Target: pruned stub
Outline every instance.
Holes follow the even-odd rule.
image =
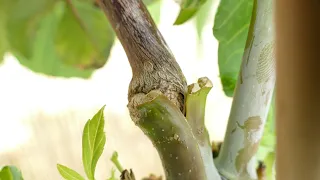
[[[185,95],[187,91],[187,84],[185,78],[182,73],[180,69],[175,61],[164,61],[167,63],[159,64],[158,65],[159,61],[146,61],[143,66],[142,71],[138,72],[135,72],[129,86],[128,97],[129,102],[128,107],[132,109],[133,108],[142,103],[145,102],[145,96],[152,91],[160,92],[164,95],[171,101],[183,112],[184,112]]]

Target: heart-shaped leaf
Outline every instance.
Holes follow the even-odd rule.
[[[69,65],[72,65],[81,69],[89,69],[93,68],[96,69],[102,67],[106,62],[115,38],[114,33],[104,13],[98,8],[89,3],[72,0],[67,1],[65,12],[58,27],[55,39],[55,48],[62,61]]]
[[[32,0],[28,1],[16,0],[0,0],[0,40],[0,59],[2,59],[4,53],[8,51],[17,57],[21,64],[36,72],[53,76],[89,78],[94,70],[103,66],[107,61],[115,36],[102,10],[95,6],[90,2],[71,0],[66,1],[46,0]],[[10,20],[6,20],[6,17],[10,17]]]
[[[37,33],[38,24],[41,20],[43,16],[44,16],[48,13],[50,13],[55,6],[53,5],[59,1],[53,0],[30,0],[26,1],[20,0],[3,0],[7,5],[7,17],[10,17],[6,24],[8,41],[10,42],[10,51],[15,51],[13,52],[18,53],[28,59],[32,56],[32,48],[34,43],[34,39]]]
[[[53,36],[56,34],[56,30],[59,22],[62,16],[62,13],[64,9],[64,2],[59,2],[54,5],[52,12],[44,16],[38,23],[37,33],[33,39],[33,43],[31,47],[32,50],[29,58],[27,58],[22,54],[15,51],[14,54],[22,65],[23,65],[35,72],[41,73],[52,76],[69,77],[73,77],[75,76],[85,78],[89,78],[93,70],[82,70],[77,68],[70,65],[65,64],[58,56],[54,49],[54,40]]]

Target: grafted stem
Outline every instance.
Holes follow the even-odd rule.
[[[155,91],[151,91],[146,97],[145,102],[138,106],[139,111],[141,114],[140,120],[137,124],[149,138],[156,148],[161,158],[163,166],[164,167],[167,180],[208,180],[205,170],[204,161],[196,139],[192,132],[191,128],[183,115],[175,105],[164,96]]]
[[[126,53],[132,69],[133,76],[129,88],[128,98],[129,102],[128,106],[130,113],[132,119],[149,138],[156,148],[160,156],[165,172],[167,180],[209,180],[207,176],[203,157],[201,153],[199,144],[190,127],[184,115],[185,111],[185,98],[187,91],[187,84],[184,76],[180,68],[145,6],[141,0],[98,0],[99,6],[104,10]],[[216,172],[216,178],[210,180],[220,180],[219,176]],[[211,156],[209,156],[209,161],[212,162]],[[213,163],[210,167],[214,167]]]
[[[130,102],[133,101],[141,101],[140,96],[134,100],[131,99],[136,95],[141,94],[145,95],[152,90],[159,90],[173,102],[182,112],[184,108],[184,96],[187,90],[187,84],[183,74],[173,55],[151,17],[145,6],[141,0],[99,0],[98,2],[100,6],[104,11],[107,16],[123,47],[126,53],[132,69],[133,76],[130,84],[128,96],[129,102],[129,109],[140,103]],[[131,116],[135,116],[135,113],[131,113]]]

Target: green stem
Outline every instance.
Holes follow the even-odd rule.
[[[114,164],[120,173],[122,173],[124,170],[118,159],[118,153],[116,152],[115,151],[112,155],[111,160]]]
[[[199,78],[197,83],[189,85],[188,90],[188,94],[186,100],[186,117],[192,129],[194,135],[198,142],[201,154],[204,161],[205,168],[208,179],[220,179],[220,175],[218,173],[213,161],[213,157],[209,134],[205,126],[205,114],[206,102],[207,96],[210,91],[212,87],[212,82],[206,77],[202,77],[204,78]]]
[[[229,179],[239,178],[244,179],[256,179],[255,155],[257,151],[264,129],[265,123],[273,93],[275,82],[275,61],[273,49],[274,44],[273,21],[273,14],[272,1],[260,0],[255,0],[251,23],[246,46],[236,88],[225,137],[221,150],[218,157],[215,161],[216,166],[221,174]]]
[[[197,141],[192,132],[191,128],[180,110],[169,100],[158,92],[152,91],[147,95],[148,101],[138,106],[138,110],[140,113],[140,119],[137,124],[150,139],[160,155],[165,172],[167,180],[208,180],[206,175],[203,161]]]

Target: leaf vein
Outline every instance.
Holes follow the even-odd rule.
[[[228,15],[225,19],[220,25],[220,26],[215,29],[219,29],[223,27],[231,18],[240,7],[245,1],[243,0],[241,2],[237,3],[237,5]]]
[[[239,37],[239,33],[240,35],[245,29],[249,27],[250,24],[246,24],[235,33],[234,34],[229,40],[225,42],[225,45],[227,45],[233,41],[238,35]]]

